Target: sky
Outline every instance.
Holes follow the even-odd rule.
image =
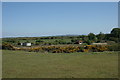
[[[97,34],[101,32],[106,33],[110,33],[110,32],[113,28],[118,27],[118,3],[116,2],[3,2],[2,5],[2,31],[3,37],[35,37],[46,36],[65,35],[86,35],[90,33],[91,32],[95,34]]]

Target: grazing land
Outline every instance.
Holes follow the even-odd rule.
[[[47,53],[35,52],[19,51],[7,50],[3,50],[3,54],[2,52],[3,58],[3,78],[117,78],[118,76],[118,52],[88,52],[90,53],[85,52],[67,53],[51,53],[45,52]]]

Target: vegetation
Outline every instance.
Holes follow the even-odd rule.
[[[0,50],[1,48],[3,53],[2,55],[3,61],[2,59],[3,64],[2,67],[3,73],[2,71],[3,78],[118,78],[118,54],[120,51],[120,28],[114,28],[111,32],[110,34],[105,34],[101,32],[99,34],[89,33],[88,35],[84,35],[70,36],[69,35],[65,36],[58,36],[38,37],[27,37],[7,38],[3,38],[2,41],[2,46],[0,43]],[[32,46],[22,46],[21,43],[32,43]],[[100,43],[100,45],[95,44],[95,45],[92,43]],[[103,43],[107,43],[107,45],[101,44]],[[58,54],[51,54],[53,53],[60,53]],[[79,41],[80,42],[82,43],[80,45]]]
[[[29,37],[13,38],[3,38],[2,45],[2,49],[13,50],[22,50],[38,52],[40,51],[44,51],[56,53],[63,53],[80,52],[89,52],[93,51],[93,52],[110,51],[120,51],[120,48],[118,48],[120,43],[120,28],[114,28],[111,32],[110,34],[105,34],[101,32],[99,34],[95,35],[94,33],[90,33],[87,35],[68,36],[57,36],[41,37]],[[32,46],[30,47],[21,46],[21,43],[32,43]],[[109,45],[92,45],[92,43],[106,43]],[[82,41],[82,44],[79,44],[79,41]],[[88,47],[89,45],[89,49]]]
[[[17,51],[3,50],[3,58],[2,63],[3,61],[2,68],[3,66],[2,71],[3,78],[118,78],[118,52],[88,52],[90,53],[85,52],[73,53],[67,54],[61,53],[57,54],[45,53],[40,53],[20,51]]]
[[[5,45],[3,48],[7,50],[22,50],[32,52],[45,52],[60,53],[64,53],[79,52],[99,52],[108,51],[108,48],[110,48],[110,51],[113,46],[101,45],[94,45],[80,46],[66,45],[60,45],[54,46],[56,45],[52,46],[45,46],[31,47],[21,47],[23,48],[14,47],[10,45]],[[115,50],[119,51],[116,49],[115,49]]]
[[[13,46],[11,44],[7,43],[3,43],[2,45],[2,49],[9,50],[15,50]]]

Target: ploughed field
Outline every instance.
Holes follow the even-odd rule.
[[[67,53],[49,53],[33,52],[21,51],[3,50],[2,56],[3,60],[2,59],[3,64],[2,66],[3,70],[2,72],[3,78],[117,78],[118,76],[118,52],[85,52]]]

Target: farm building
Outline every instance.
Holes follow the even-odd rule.
[[[29,43],[21,43],[22,46],[31,46],[33,44]]]
[[[76,44],[82,44],[84,42],[80,40],[81,41],[76,41],[75,45]]]
[[[107,45],[107,43],[92,43],[92,45]]]

